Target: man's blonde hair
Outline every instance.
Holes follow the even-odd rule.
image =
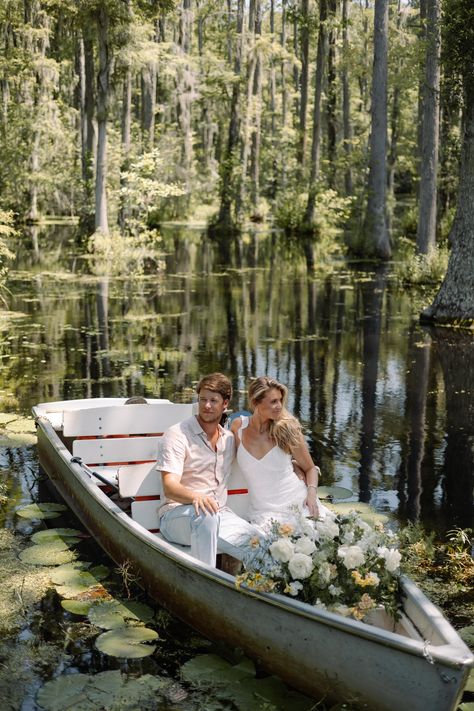
[[[271,420],[268,432],[279,448],[291,455],[293,448],[301,444],[302,434],[302,429],[298,420],[286,410],[286,405],[288,397],[288,391],[287,387],[275,379],[267,376],[260,376],[251,381],[248,391],[248,398],[250,407],[253,411],[267,394],[270,390],[275,389],[281,393],[283,409],[281,415],[278,420]]]

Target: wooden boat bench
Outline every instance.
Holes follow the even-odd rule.
[[[72,454],[114,486],[118,486],[120,498],[131,499],[131,517],[151,532],[159,534],[158,506],[163,493],[161,475],[155,468],[162,434],[169,427],[194,414],[198,404],[174,404],[166,401],[162,403],[129,405],[116,405],[64,411],[63,420],[63,436],[72,440]],[[228,504],[239,516],[246,517],[248,506],[248,494],[245,482],[238,465],[234,462],[228,486]],[[99,480],[95,480],[100,487],[104,486]]]
[[[65,411],[63,415],[62,433],[64,438],[70,440],[72,454],[103,477],[114,486],[118,486],[118,471],[120,466],[134,464],[153,464],[157,459],[159,441],[165,429],[194,414],[196,406],[192,404],[175,404],[164,401],[159,403],[128,405],[117,405]]]

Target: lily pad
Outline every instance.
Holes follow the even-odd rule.
[[[68,510],[65,505],[57,503],[41,503],[39,504],[30,504],[22,507],[16,510],[17,515],[23,518],[32,519],[49,519],[59,517],[62,512]]]
[[[471,669],[466,686],[465,687],[465,692],[467,692],[474,693],[474,670],[472,669]]]
[[[92,588],[101,585],[100,579],[94,575],[92,571],[75,568],[68,570],[61,570],[58,576],[52,575],[52,580],[56,586],[57,593],[64,598],[73,598],[84,593]]]
[[[133,679],[117,670],[101,672],[95,675],[77,674],[63,675],[46,683],[37,695],[37,702],[46,711],[62,711],[67,708],[79,711],[96,711],[100,708],[106,708],[110,711],[131,711],[135,709],[149,707],[151,702],[156,703],[156,698],[158,694],[171,686],[171,680],[147,674],[135,679]]]
[[[100,565],[91,567],[91,563],[86,561],[81,561],[77,560],[60,566],[53,571],[51,575],[52,582],[57,585],[62,585],[75,584],[78,580],[76,575],[88,573],[87,574],[92,576],[97,581],[102,581],[109,575],[110,571],[106,566]]]
[[[60,565],[73,560],[75,556],[74,551],[70,550],[64,542],[58,541],[53,543],[38,545],[34,545],[21,552],[19,556],[24,563],[47,566],[52,565]]]
[[[87,615],[90,609],[94,602],[90,601],[86,601],[70,599],[62,599],[61,602],[61,606],[67,611],[73,614],[84,616],[88,616]]]
[[[107,631],[98,636],[95,642],[95,646],[99,651],[111,656],[122,658],[140,658],[148,656],[154,653],[157,645],[147,645],[146,642],[153,641],[159,639],[158,635],[155,631],[148,628],[135,626],[135,627],[126,626],[128,627],[121,627]]]
[[[191,684],[198,685],[226,686],[230,683],[246,679],[254,678],[255,674],[255,668],[252,663],[234,666],[217,655],[209,654],[195,656],[181,667],[181,675],[184,680]]]
[[[112,600],[103,602],[94,606],[90,611],[88,615],[89,621],[96,626],[106,629],[112,629],[124,626],[127,620],[132,620],[136,622],[148,622],[154,617],[154,612],[149,606],[142,603],[130,601],[125,602],[121,602],[117,600]]]
[[[338,500],[345,499],[349,498],[353,496],[353,492],[347,488],[336,486],[318,486],[318,496],[322,501],[327,499],[331,500],[335,499]]]
[[[52,540],[64,539],[71,543],[71,538],[75,542],[81,541],[82,535],[80,530],[68,528],[54,528],[38,531],[31,536],[31,540],[37,544]]]
[[[468,646],[472,649],[474,649],[474,624],[466,626],[458,631],[459,635]],[[472,676],[472,671],[471,674]]]
[[[5,427],[7,430],[16,433],[27,433],[34,434],[36,431],[36,427],[34,419],[30,418],[17,418],[6,424]]]
[[[266,707],[280,711],[311,711],[314,707],[314,700],[294,691],[289,690],[279,678],[273,676],[260,679],[255,678],[231,684],[227,687],[220,689],[217,693],[218,698],[231,701],[239,711],[246,711],[253,708]]]
[[[18,419],[18,415],[16,415],[13,413],[4,413],[0,412],[0,425],[5,425],[12,422],[17,419]]]
[[[389,517],[385,514],[377,512],[368,504],[363,502],[339,502],[335,503],[331,502],[325,502],[326,506],[337,514],[345,515],[352,511],[354,511],[359,514],[361,519],[372,525],[377,522],[384,523],[388,521]]]
[[[255,668],[252,662],[247,659],[235,666],[215,655],[209,654],[195,657],[184,664],[181,669],[181,675],[185,681],[201,688],[208,686],[213,689],[217,697],[222,700],[231,701],[234,706],[242,711],[258,707],[263,701],[280,711],[307,711],[314,707],[314,701],[294,691],[290,691],[277,677],[255,678]]]
[[[21,432],[17,433],[9,432],[4,431],[0,439],[0,447],[21,447],[33,445],[37,443],[37,438],[35,434]]]
[[[40,706],[49,711],[62,711],[66,708],[74,708],[75,704],[84,698],[82,692],[89,680],[90,676],[81,674],[70,674],[63,675],[46,684],[38,693],[37,700]]]

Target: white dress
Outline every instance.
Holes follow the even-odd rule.
[[[285,452],[276,445],[261,458],[256,458],[244,447],[242,434],[244,429],[248,426],[249,420],[248,416],[241,416],[241,425],[238,431],[240,442],[237,452],[237,461],[247,484],[249,500],[248,518],[252,522],[260,526],[271,519],[286,521],[291,513],[291,508],[297,506],[305,515],[310,516],[309,510],[304,505],[307,495],[307,486],[294,472],[291,455]],[[325,515],[327,509],[317,500],[321,518]]]

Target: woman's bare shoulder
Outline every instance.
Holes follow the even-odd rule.
[[[230,430],[235,434],[239,429],[242,423],[242,421],[241,417],[236,417],[232,422],[230,426]]]

